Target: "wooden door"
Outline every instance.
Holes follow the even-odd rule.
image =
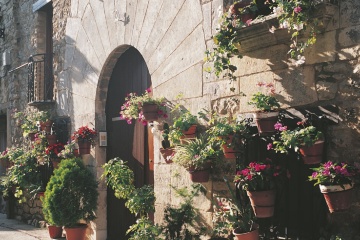
[[[145,184],[153,184],[152,162],[147,159],[153,159],[153,150],[150,156],[148,149],[153,149],[152,141],[147,140],[152,138],[151,133],[147,128],[135,121],[131,124],[127,124],[127,122],[119,118],[120,107],[124,102],[125,95],[133,91],[141,95],[150,85],[150,76],[145,62],[140,53],[134,48],[130,48],[119,58],[117,63],[114,68],[109,84],[106,106],[107,131],[108,135],[107,160],[118,157],[126,161],[135,174],[135,183],[136,187],[140,187]],[[107,201],[107,222],[108,240],[128,239],[126,232],[130,226],[135,222],[135,218],[124,205],[125,201],[115,198],[113,191],[108,188]]]

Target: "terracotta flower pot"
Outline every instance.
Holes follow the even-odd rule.
[[[57,136],[55,135],[46,135],[47,140],[49,145],[52,145],[57,143]]]
[[[64,228],[66,233],[66,239],[69,240],[85,240],[87,225],[85,224],[80,224],[75,227],[66,227]]]
[[[304,164],[317,164],[321,162],[322,162],[323,152],[324,145],[324,141],[317,141],[314,145],[310,146],[304,146],[299,148],[299,151],[302,156],[302,158],[304,162]]]
[[[188,170],[188,171],[190,175],[190,179],[193,180],[191,181],[197,183],[208,182],[210,177],[210,171],[209,169],[206,169],[202,170]]]
[[[87,141],[78,141],[79,150],[79,154],[81,155],[86,154],[90,154],[91,142]]]
[[[30,141],[35,141],[35,137],[36,133],[28,133],[28,137]]]
[[[53,121],[51,120],[49,120],[45,122],[40,122],[40,126],[41,130],[46,132],[47,133],[51,133],[51,129],[53,124]]]
[[[55,239],[63,237],[62,236],[62,234],[63,230],[61,226],[56,226],[48,225],[48,231],[51,239]]]
[[[275,132],[276,131],[274,126],[278,119],[279,112],[257,112],[259,113],[254,113],[254,118],[256,122],[258,130],[260,136],[270,136],[274,134]]]
[[[320,190],[324,197],[328,207],[330,213],[337,212],[345,211],[350,208],[351,204],[351,200],[353,187],[349,184],[344,184],[344,188],[343,188],[339,185],[334,185],[330,186],[320,185]]]
[[[169,148],[163,149],[165,148],[160,148],[160,152],[166,163],[172,163],[172,157],[174,156],[175,150],[174,148]]]
[[[183,132],[183,136],[181,136],[180,141],[181,144],[186,144],[187,142],[188,141],[192,139],[196,138],[196,133],[197,125],[191,125],[188,130],[184,131]]]
[[[257,218],[265,218],[272,217],[274,213],[274,207],[275,203],[276,191],[274,190],[268,190],[266,191],[247,191],[247,194],[250,200],[254,213]]]
[[[223,152],[226,159],[235,159],[238,154],[238,153],[241,152],[234,147],[236,146],[228,147],[233,141],[233,135],[227,135],[229,136],[220,137],[220,138],[225,140],[226,142],[226,143],[222,145]]]
[[[259,229],[258,231],[259,226],[257,225],[255,225],[253,230],[251,232],[239,233],[239,229],[235,229],[233,232],[233,236],[234,235],[236,239],[241,240],[258,240],[259,238]]]
[[[156,104],[143,103],[142,109],[143,115],[146,121],[150,121],[149,122],[158,120],[159,116],[158,111],[159,113],[159,106]]]

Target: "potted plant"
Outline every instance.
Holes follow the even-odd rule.
[[[51,145],[50,145],[45,149],[45,153],[49,159],[50,161],[53,165],[54,169],[57,168],[60,161],[59,154],[60,153],[64,150],[64,145],[61,143],[56,143]]]
[[[193,182],[206,182],[209,180],[210,172],[210,168],[218,162],[221,154],[220,148],[211,141],[209,141],[209,136],[205,135],[201,135],[200,137],[187,142],[186,144],[178,145],[175,148],[175,154],[173,158],[173,161],[186,169],[190,174],[190,177]]]
[[[274,126],[275,129],[280,131],[280,135],[279,139],[273,142],[273,149],[277,152],[288,153],[288,149],[292,148],[295,152],[299,151],[303,158],[304,164],[317,164],[321,162],[323,153],[324,141],[324,137],[322,132],[315,127],[310,125],[306,126],[306,122],[304,121],[302,122],[297,122],[298,126],[302,126],[303,127],[298,127],[293,130],[288,130],[287,126],[284,126],[280,123],[276,123]]]
[[[129,93],[125,98],[125,103],[121,106],[120,117],[126,120],[128,124],[132,124],[132,119],[136,119],[144,125],[147,125],[148,122],[156,121],[160,118],[167,118],[165,102],[165,98],[155,98],[150,95],[152,89],[148,88],[143,95],[138,95],[135,93]]]
[[[76,147],[76,142],[74,141],[69,141],[65,146],[64,144],[64,149],[59,152],[57,156],[60,158],[66,159],[67,158],[72,158],[77,157],[79,156],[78,149]]]
[[[95,139],[97,135],[97,131],[96,133],[95,129],[91,129],[87,126],[83,126],[78,129],[78,130],[74,132],[72,136],[72,140],[74,140],[78,143],[79,147],[79,154],[90,154],[90,147],[95,144]]]
[[[251,100],[248,104],[254,106],[258,111],[253,114],[257,125],[258,131],[260,136],[267,136],[271,135],[275,132],[274,125],[277,121],[279,113],[280,104],[274,95],[275,91],[274,85],[272,83],[268,83],[258,82],[257,85],[259,87],[265,87],[267,92],[267,93],[258,92],[252,95]]]
[[[236,157],[241,151],[241,148],[244,143],[244,140],[248,137],[249,131],[246,125],[243,121],[234,120],[230,120],[227,118],[215,118],[213,125],[205,132],[211,136],[213,136],[216,141],[220,139],[221,144],[225,158],[231,159]]]
[[[97,206],[98,193],[97,188],[98,184],[94,176],[89,169],[87,169],[79,158],[74,158],[72,159],[64,159],[60,164],[59,168],[55,170],[53,175],[47,185],[43,201],[43,212],[45,219],[58,226],[64,226],[67,240],[84,240],[87,224],[82,224],[79,222],[83,221],[88,222],[96,218],[95,213]]]
[[[273,216],[276,193],[276,187],[277,183],[283,176],[283,170],[280,166],[275,164],[272,160],[268,158],[261,162],[252,162],[244,168],[239,170],[236,175],[234,179],[238,187],[246,191],[249,198],[255,214],[256,218],[265,218]]]
[[[214,231],[213,235],[219,237],[221,236],[226,238],[224,239],[230,239],[231,234],[235,236],[239,240],[259,240],[259,225],[255,221],[255,217],[250,205],[245,200],[243,194],[241,194],[237,197],[234,192],[229,183],[226,177],[223,177],[229,191],[229,197],[223,196],[216,198],[213,203],[215,211],[214,212]]]
[[[173,125],[171,126],[170,127],[168,136],[171,142],[175,144],[178,144],[182,142],[184,143],[188,140],[181,140],[184,139],[190,139],[195,138],[196,134],[197,124],[197,117],[186,110],[180,110],[180,114],[179,116],[174,118],[173,121]]]
[[[315,181],[314,186],[319,185],[321,193],[322,193],[326,201],[330,213],[346,210],[350,208],[351,202],[351,196],[354,183],[354,179],[359,173],[359,169],[358,169],[351,165],[343,162],[339,163],[329,161],[322,164],[316,168],[312,168],[314,171],[310,177],[309,175],[309,181]]]

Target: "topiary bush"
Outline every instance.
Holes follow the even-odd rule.
[[[97,206],[98,193],[97,189],[98,183],[91,171],[84,166],[81,159],[77,158],[65,159],[61,161],[58,169],[56,169],[47,186],[43,200],[43,213],[46,221],[51,224],[59,226],[72,227],[77,225],[81,219],[88,222],[96,218],[95,213]]]

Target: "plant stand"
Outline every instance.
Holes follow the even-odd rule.
[[[320,190],[324,197],[328,207],[330,213],[337,212],[345,211],[350,208],[351,204],[351,200],[353,187],[349,184],[344,184],[343,189],[340,185],[336,185],[330,186],[320,185]]]
[[[247,191],[247,194],[250,200],[254,213],[257,218],[265,218],[272,217],[274,213],[274,208],[276,195],[276,191],[274,190],[268,190],[266,191]]]
[[[322,162],[323,152],[324,145],[324,141],[317,141],[314,145],[310,146],[306,146],[300,147],[299,151],[302,156],[303,162],[304,160],[304,164],[310,165],[311,164],[318,164]]]

